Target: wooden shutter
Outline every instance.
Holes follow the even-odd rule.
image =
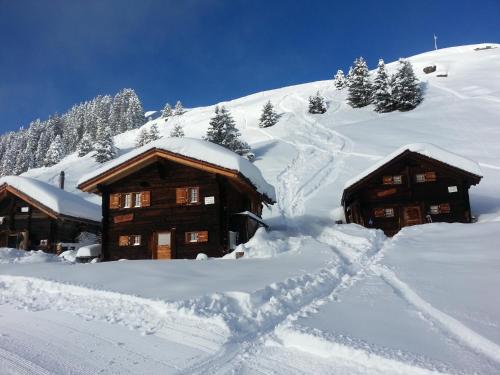
[[[199,231],[198,234],[198,242],[208,242],[208,231]]]
[[[374,209],[374,216],[377,217],[385,217],[385,209],[381,208],[377,208],[379,209]]]
[[[437,179],[436,172],[431,171],[429,172],[425,172],[425,180],[426,182],[430,181],[430,182],[438,180]]]
[[[188,188],[177,188],[176,191],[176,203],[179,204],[186,204],[188,201]]]
[[[388,184],[392,184],[393,182],[393,177],[391,176],[383,176],[383,184],[387,185]]]
[[[129,236],[124,235],[120,235],[119,238],[119,246],[128,246],[130,242],[129,240]]]
[[[150,205],[150,198],[151,194],[150,191],[144,191],[138,194],[142,195],[141,196],[141,207],[149,207]]]
[[[443,214],[447,214],[450,213],[451,209],[450,205],[449,203],[439,204],[439,212]]]
[[[121,194],[111,194],[109,200],[109,208],[112,209],[116,209],[120,208],[121,198]]]

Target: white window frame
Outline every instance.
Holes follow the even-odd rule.
[[[440,213],[439,205],[430,205],[430,214],[432,215],[436,215]]]
[[[199,190],[199,188],[197,187],[190,187],[192,188],[188,188],[188,202],[189,204],[193,204],[200,203]]]
[[[141,244],[141,235],[135,235],[132,237],[134,237],[133,239],[132,246],[140,246]]]
[[[141,207],[142,197],[142,193],[138,192],[140,193],[134,193],[134,207]]]
[[[384,216],[387,217],[393,217],[395,216],[394,211],[394,209],[392,208],[385,208],[384,211]]]
[[[198,232],[196,231],[192,231],[194,232],[189,232],[189,237],[190,243],[194,243],[198,242],[199,236]]]
[[[417,183],[421,183],[426,182],[425,174],[423,173],[421,174],[416,174],[415,176],[415,180]]]
[[[132,194],[130,193],[125,193],[124,196],[124,208],[131,208],[132,206]]]
[[[402,184],[402,175],[394,175],[393,178],[393,184],[398,185]]]

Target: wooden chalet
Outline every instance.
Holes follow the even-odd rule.
[[[82,232],[87,232],[95,234],[99,233],[101,222],[101,207],[52,185],[31,178],[18,176],[8,176],[0,178],[0,247],[7,247],[28,250],[43,250],[49,252],[55,252],[58,244],[63,243],[74,243]],[[60,184],[64,181],[62,176]]]
[[[482,177],[480,168],[477,163],[429,144],[413,144],[402,147],[370,168],[346,183],[342,198],[342,203],[347,223],[357,223],[366,227],[382,229],[387,235],[391,236],[398,232],[402,227],[432,222],[458,222],[469,223],[472,219],[468,191],[471,186],[479,183]]]
[[[166,138],[153,142],[111,161],[91,175],[83,177],[79,184],[80,190],[102,194],[103,233],[102,238],[103,255],[105,260],[130,259],[158,259],[195,258],[199,252],[214,257],[221,256],[233,249],[239,243],[246,242],[263,223],[261,218],[262,204],[273,204],[275,200],[274,188],[265,181],[260,172],[252,163],[231,151],[209,142],[187,138]]]

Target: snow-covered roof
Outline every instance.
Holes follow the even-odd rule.
[[[395,158],[407,151],[413,152],[433,159],[448,165],[478,176],[482,178],[482,172],[479,166],[476,162],[454,153],[445,150],[435,145],[428,143],[416,143],[403,146],[380,160],[369,168],[346,182],[344,186],[344,190],[348,188],[362,180]]]
[[[148,111],[144,113],[144,116],[147,118],[156,114],[159,111]]]
[[[38,202],[43,206],[58,214],[66,216],[100,222],[102,217],[101,207],[82,198],[74,194],[70,193],[50,184],[29,177],[19,176],[6,176],[0,178],[0,186],[5,184],[24,194],[34,201]]]
[[[183,137],[181,138],[162,138],[156,141],[151,142],[104,164],[103,166],[92,172],[83,176],[78,182],[79,186],[90,180],[95,178],[108,171],[150,150],[162,150],[171,153],[217,166],[222,168],[231,170],[245,177],[255,188],[260,193],[266,196],[273,201],[276,201],[275,188],[267,182],[258,168],[245,158],[223,147],[210,142],[192,138]]]
[[[249,211],[244,211],[242,212],[236,213],[236,215],[240,215],[247,216],[252,219],[266,227],[266,228],[270,226],[262,219],[253,213]]]

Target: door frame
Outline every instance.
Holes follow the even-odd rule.
[[[171,236],[171,252],[172,256],[171,259],[175,259],[176,257],[176,248],[175,244],[176,236],[176,231],[175,227],[170,229],[166,229],[156,230],[152,232],[152,241],[151,239],[152,246],[151,251],[152,257],[151,259],[157,260],[157,248],[158,236],[156,236],[160,233],[164,233],[169,232]]]

